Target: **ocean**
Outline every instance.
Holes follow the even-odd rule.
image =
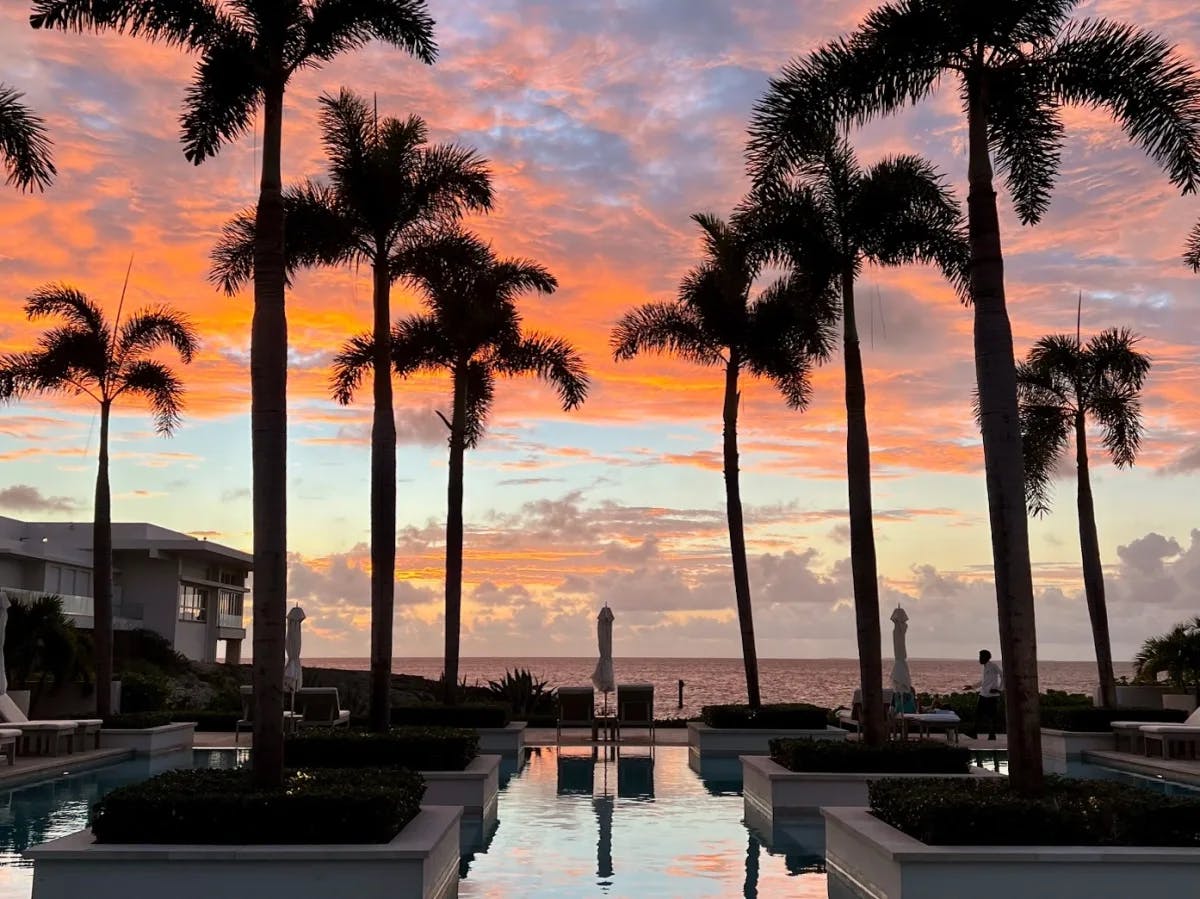
[[[744,671],[741,659],[616,658],[614,666],[618,683],[649,683],[654,685],[657,717],[688,717],[699,714],[702,705],[745,701]],[[759,659],[760,683],[764,702],[802,701],[830,707],[849,704],[859,679],[856,659]],[[487,681],[502,676],[506,669],[525,668],[552,686],[588,685],[596,661],[594,657],[566,658],[463,658],[460,663],[460,674],[468,683],[486,685]],[[922,692],[952,692],[977,685],[981,669],[976,660],[908,660],[915,687]],[[1096,670],[1093,662],[1044,661],[1038,666],[1041,690],[1052,689],[1091,694],[1096,684]],[[392,671],[437,679],[443,667],[441,658],[395,658]],[[304,658],[305,665],[353,670],[369,669],[368,658]],[[1132,663],[1115,663],[1117,677],[1132,674]],[[678,680],[685,681],[683,706],[678,705]],[[890,659],[884,663],[885,678],[891,667]]]

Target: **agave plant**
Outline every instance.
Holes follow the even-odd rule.
[[[515,717],[519,718],[537,713],[542,705],[550,700],[551,693],[548,682],[534,677],[528,669],[517,668],[511,671],[506,669],[503,677],[498,680],[490,680],[487,689],[492,696],[510,706]]]

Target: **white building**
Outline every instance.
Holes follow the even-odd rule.
[[[252,570],[252,556],[238,550],[147,523],[116,523],[112,524],[114,575],[114,629],[123,630],[143,628],[162,634],[181,653],[194,661],[216,661],[219,640],[225,643],[225,661],[235,663],[240,660],[248,598],[247,577]],[[88,630],[93,626],[92,523],[25,522],[0,516],[0,589],[12,596],[28,598],[45,594],[61,595],[65,612],[72,616],[77,626]]]

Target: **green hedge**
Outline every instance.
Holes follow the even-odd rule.
[[[1047,777],[1045,795],[1034,799],[1013,793],[1006,778],[937,779],[926,781],[880,780],[869,784],[870,808],[876,817],[928,845],[1143,846],[1200,846],[1200,799],[1169,797],[1115,782]]]
[[[766,704],[755,710],[747,705],[711,705],[702,707],[702,719],[707,726],[718,728],[823,730],[827,725],[830,712],[825,708],[803,703],[785,704]]]
[[[121,675],[120,706],[124,713],[158,712],[166,708],[172,690],[170,680],[164,676],[158,676],[133,672],[126,672]]]
[[[167,772],[146,781],[116,789],[100,801],[93,810],[92,831],[99,843],[209,844],[308,844],[387,843],[418,814],[425,783],[415,772],[400,770],[317,770],[288,772],[283,790],[264,791],[255,787],[249,770],[186,769]]]
[[[795,772],[821,772],[887,774],[911,773],[934,774],[964,774],[968,772],[971,750],[936,741],[893,741],[884,746],[874,747],[858,741],[792,740],[770,740],[770,758],[781,766]]]
[[[1089,732],[1102,732],[1109,731],[1113,721],[1144,721],[1148,723],[1179,723],[1186,719],[1187,713],[1181,710],[1157,708],[1104,708],[1080,707],[1045,708],[1041,709],[1041,727],[1066,731]]]
[[[507,726],[511,719],[511,710],[507,705],[492,703],[467,703],[452,705],[433,703],[424,703],[411,705],[394,706],[391,711],[391,724],[399,726],[418,726],[472,728],[499,728]]]
[[[394,767],[422,771],[462,771],[478,756],[478,735],[472,731],[461,729],[422,727],[401,727],[382,733],[344,728],[310,728],[285,739],[285,764],[291,767],[356,768],[383,768]]]
[[[233,732],[237,721],[241,718],[240,713],[208,710],[179,710],[170,712],[172,720],[176,722],[195,722],[197,732]]]
[[[110,729],[128,729],[135,730],[146,729],[163,726],[173,723],[174,719],[170,712],[136,712],[111,715],[103,719],[103,728]]]

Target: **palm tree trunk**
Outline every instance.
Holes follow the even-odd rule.
[[[1102,705],[1108,708],[1116,707],[1116,688],[1101,560],[1090,479],[1086,440],[1086,424],[1083,411],[1078,411],[1075,422],[1077,458],[1077,509],[1085,592],[1094,640]]]
[[[847,471],[852,573],[861,686],[863,739],[870,745],[882,745],[888,740],[882,689],[881,630],[876,554],[873,530],[870,451],[866,412],[865,382],[854,304],[854,274],[852,268],[842,274],[842,294],[844,337],[845,397],[847,416]]]
[[[264,89],[264,123],[262,175],[256,218],[254,254],[254,308],[251,343],[254,598],[253,607],[253,687],[254,721],[252,764],[255,784],[268,789],[283,786],[283,672],[284,668],[287,565],[286,558],[287,331],[285,307],[284,222],[281,189],[281,150],[284,83],[280,73]],[[282,73],[282,60],[276,60],[275,72]]]
[[[386,731],[390,725],[391,670],[393,650],[393,621],[396,539],[396,442],[391,375],[390,315],[390,272],[386,247],[377,252],[374,264],[374,324],[373,328],[374,354],[373,386],[374,398],[371,455],[371,649],[370,725],[373,731]]]
[[[746,677],[748,702],[751,708],[760,708],[761,702],[750,589],[744,533],[744,525],[740,495],[739,470],[737,439],[737,423],[739,399],[738,382],[740,359],[736,349],[731,348],[727,366],[723,414],[724,428],[724,469],[727,504],[727,514],[735,591]]]
[[[449,447],[448,484],[448,504],[446,538],[444,699],[447,704],[456,703],[459,672],[459,659],[463,563],[463,508],[465,437],[467,396],[466,379],[466,361],[461,361],[453,370],[454,392]]]
[[[1001,649],[1003,659],[1010,777],[1014,788],[1029,795],[1041,791],[1043,781],[1038,700],[1038,678],[1034,602],[1024,490],[1024,473],[1017,400],[1015,366],[1011,326],[1006,307],[1003,262],[996,197],[987,138],[987,108],[984,82],[975,79],[969,86],[969,237],[971,253],[971,293],[974,311],[974,343],[991,532]]]
[[[100,420],[99,455],[94,506],[93,541],[93,635],[95,659],[97,713],[102,719],[112,713],[111,702],[113,671],[113,577],[111,499],[109,479],[109,426],[111,403],[106,400],[101,403]]]

